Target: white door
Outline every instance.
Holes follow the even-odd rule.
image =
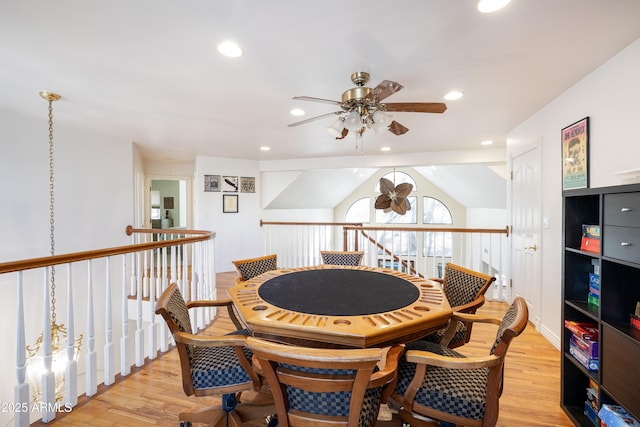
[[[510,198],[511,202],[512,238],[512,268],[511,268],[513,292],[514,296],[521,296],[526,300],[529,311],[529,320],[538,328],[540,321],[540,305],[541,297],[540,270],[541,178],[540,174],[541,166],[541,144],[537,144],[511,157],[511,191]]]

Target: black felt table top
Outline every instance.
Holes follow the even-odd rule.
[[[259,296],[268,303],[284,309],[308,314],[334,316],[351,316],[381,313],[399,309],[415,302],[420,294],[418,288],[410,282],[399,277],[374,271],[342,269],[323,269],[319,270],[306,270],[286,273],[266,281],[259,287]]]

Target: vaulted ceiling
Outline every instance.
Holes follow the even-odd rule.
[[[478,13],[475,0],[338,1],[260,0],[211,1],[207,0],[123,0],[101,1],[71,0],[22,0],[1,2],[0,9],[0,108],[45,118],[46,108],[37,92],[44,89],[59,93],[63,99],[55,104],[56,122],[95,129],[133,141],[148,160],[192,161],[196,155],[262,160],[325,158],[362,155],[394,155],[448,151],[481,150],[480,141],[494,140],[493,148],[504,149],[508,132],[640,36],[640,2],[636,0],[515,0],[495,14]],[[354,140],[335,141],[325,130],[335,118],[329,117],[296,127],[287,127],[292,122],[335,111],[335,105],[292,100],[297,95],[339,100],[342,92],[354,86],[349,76],[358,70],[371,73],[371,88],[384,79],[400,82],[405,88],[387,98],[387,102],[443,102],[443,95],[453,89],[464,91],[462,100],[448,102],[444,114],[396,113],[394,118],[410,130],[400,137],[388,132],[376,136],[369,130],[356,151]],[[238,41],[245,55],[234,59],[222,57],[215,46],[226,38]],[[305,116],[293,117],[288,112],[295,107],[305,110]],[[472,193],[457,196],[473,205]],[[345,171],[338,171],[332,179],[339,180]],[[387,154],[379,152],[381,147],[389,147]],[[475,171],[491,180],[496,177]]]

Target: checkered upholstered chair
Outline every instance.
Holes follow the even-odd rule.
[[[484,304],[485,300],[484,294],[495,280],[494,277],[459,266],[452,263],[446,263],[445,269],[444,279],[430,279],[442,283],[444,291],[448,301],[454,312],[460,312],[473,314],[480,307]],[[456,348],[469,342],[473,324],[469,322],[460,322],[456,333],[451,339],[448,345],[451,348]],[[432,342],[440,343],[443,337],[446,327],[430,334],[422,339]]]
[[[324,264],[335,265],[353,266],[357,266],[361,265],[364,255],[364,251],[320,251],[321,256]]]
[[[386,353],[381,349],[331,349],[309,348],[286,345],[249,337],[246,344],[252,349],[256,366],[267,379],[275,401],[278,427],[299,426],[369,427],[375,425],[381,401],[391,392],[390,386],[395,378],[398,360],[403,350],[400,346],[391,347]],[[384,355],[386,358],[382,370],[376,367]]]
[[[499,410],[499,398],[502,392],[504,363],[508,348],[513,338],[521,334],[528,324],[528,309],[523,297],[517,297],[502,319],[494,319],[473,314],[455,313],[454,320],[477,321],[499,325],[497,329],[496,338],[487,356],[482,357],[466,357],[457,351],[436,343],[422,341],[406,344],[405,354],[399,362],[397,382],[391,400],[401,403],[402,407],[399,411],[401,418],[413,426],[430,425],[425,423],[424,417],[461,426],[475,427],[496,426]],[[447,333],[453,333],[455,327],[452,323],[451,330]],[[416,419],[422,417],[422,422]]]
[[[265,272],[277,269],[277,254],[271,254],[259,257],[232,261],[238,273],[238,277],[236,278],[236,282],[243,282],[259,275]]]
[[[251,352],[245,345],[247,337],[246,331],[240,329],[224,336],[196,335],[192,333],[191,322],[188,309],[194,307],[226,307],[231,318],[236,327],[241,328],[240,324],[232,309],[231,300],[209,300],[185,302],[176,284],[172,283],[162,294],[157,302],[155,312],[163,317],[175,341],[180,360],[183,388],[186,395],[191,396],[222,395],[222,405],[202,408],[196,410],[180,412],[179,417],[182,426],[189,426],[192,422],[205,423],[213,427],[220,423],[225,426],[241,426],[242,422],[235,409],[240,392],[260,389],[260,379],[251,364],[252,356]]]

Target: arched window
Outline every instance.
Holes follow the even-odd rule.
[[[371,211],[373,202],[380,193],[379,180],[375,184],[373,197],[364,197],[353,202],[346,211],[345,221],[352,223],[367,223],[383,225],[392,224],[418,224],[418,210],[422,209],[422,224],[453,224],[453,219],[450,211],[442,202],[432,197],[422,196],[422,206],[419,206],[419,196],[416,182],[409,174],[399,171],[385,173],[384,177],[396,185],[403,183],[409,183],[413,185],[412,194],[406,198],[411,207],[405,215],[400,215],[392,211],[387,213],[376,208],[374,218],[371,218]],[[376,241],[393,253],[402,256],[415,256],[421,252],[424,257],[452,257],[453,249],[453,235],[449,232],[424,232],[422,242],[422,252],[419,247],[419,232],[404,232],[392,230],[376,232]],[[384,251],[378,247],[378,254],[383,257]]]
[[[451,232],[424,232],[423,252],[425,256],[432,257],[452,257],[453,240],[453,236]],[[425,196],[423,199],[423,225],[436,224],[453,224],[451,213],[447,207],[440,201],[431,197]]]
[[[345,216],[345,221],[352,223],[370,223],[370,208],[371,204],[370,197],[365,197],[355,201],[347,210]]]

